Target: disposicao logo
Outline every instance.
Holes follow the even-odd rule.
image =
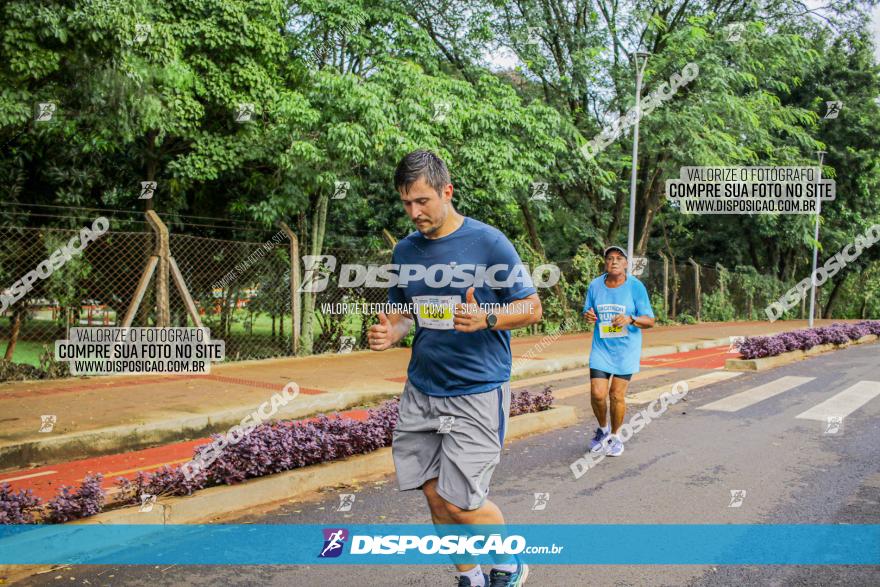
[[[318,558],[332,558],[339,557],[342,553],[344,548],[344,544],[349,535],[347,529],[337,528],[326,528],[322,530],[324,537],[323,548]]]

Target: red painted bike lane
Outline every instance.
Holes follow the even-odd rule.
[[[648,367],[688,368],[707,369],[719,369],[723,368],[727,359],[739,357],[738,353],[729,352],[729,346],[721,346],[656,356],[641,359],[641,365]]]

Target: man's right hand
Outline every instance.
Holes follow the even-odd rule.
[[[589,308],[588,311],[583,314],[588,322],[588,323],[592,324],[596,322],[597,321],[597,317],[595,313],[592,308]]]
[[[394,327],[384,312],[380,312],[378,316],[379,323],[370,327],[368,334],[369,348],[374,351],[383,351],[391,347],[398,341],[394,339]]]

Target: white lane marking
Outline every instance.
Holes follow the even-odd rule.
[[[0,479],[0,483],[16,481],[34,478],[44,476],[56,474],[59,471],[52,470],[47,471],[14,477],[8,478]]]
[[[762,401],[814,380],[814,377],[785,376],[764,384],[754,387],[742,392],[728,396],[717,401],[698,407],[698,409],[730,412],[734,412]]]
[[[830,417],[844,418],[864,405],[880,394],[880,381],[860,381],[855,384],[800,414],[795,418],[821,421],[825,421]]]
[[[725,381],[742,375],[744,372],[718,371],[713,371],[686,380],[689,391],[704,386]],[[627,403],[636,404],[642,404],[649,403],[659,398],[662,393],[667,392],[671,392],[674,384],[670,384],[640,392],[626,397]]]
[[[513,381],[510,385],[511,389],[518,389],[541,383],[549,382],[562,379],[574,377],[578,377],[589,374],[589,368],[580,368],[576,369],[527,378]]]

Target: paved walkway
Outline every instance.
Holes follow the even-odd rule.
[[[379,354],[368,351],[300,358],[287,358],[215,365],[210,375],[96,377],[0,384],[0,471],[19,469],[30,464],[43,464],[143,448],[202,438],[212,431],[224,430],[294,380],[301,388],[301,397],[279,415],[292,418],[358,406],[400,393],[410,355],[410,349],[394,349]],[[659,327],[644,332],[645,357],[655,357],[653,365],[662,366],[662,354],[686,350],[735,335],[760,335],[806,327],[805,321],[710,323],[686,326]],[[514,337],[512,345],[516,378],[586,366],[591,333],[550,337],[544,336]],[[40,432],[42,415],[56,415],[57,421],[51,432]],[[707,358],[693,357],[695,367]]]

